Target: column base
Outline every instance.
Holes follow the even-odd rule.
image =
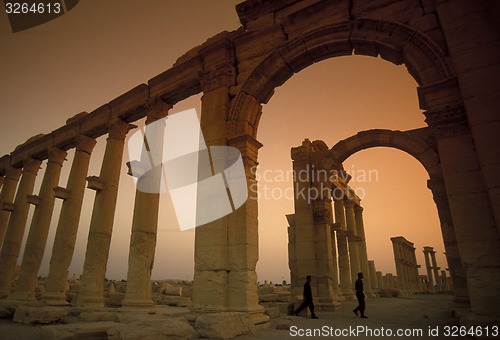
[[[344,300],[348,301],[355,300],[356,298],[354,293],[352,289],[344,289],[346,290],[342,290],[342,295],[344,296]]]
[[[45,294],[44,292],[42,299],[45,303],[46,305],[51,306],[62,306],[69,305],[69,303],[66,299],[66,293],[46,292]]]
[[[32,301],[36,300],[34,293],[24,292],[15,292],[8,295],[7,300],[20,301]]]
[[[102,296],[95,296],[89,295],[83,296],[79,295],[76,300],[77,301],[76,305],[80,307],[104,307],[105,305],[104,297]]]

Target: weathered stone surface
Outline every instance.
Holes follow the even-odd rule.
[[[389,288],[382,288],[384,289],[380,289],[380,296],[383,297],[398,297],[399,295],[399,289]]]
[[[106,337],[106,331],[110,328],[119,324],[113,322],[94,322],[90,323],[79,323],[64,325],[52,325],[43,327],[41,331],[41,340],[68,339],[101,339]]]
[[[19,306],[16,310],[13,317],[13,321],[18,323],[29,324],[46,324],[55,322],[60,321],[66,317],[69,312],[69,308],[59,307],[35,307]]]
[[[250,315],[245,313],[229,312],[227,313],[217,313],[202,315],[196,318],[195,327],[201,337],[209,338],[230,339],[242,334],[252,334],[255,328]]]
[[[108,339],[113,340],[134,340],[139,339],[152,340],[163,339],[167,340],[176,339],[188,339],[192,338],[194,334],[194,330],[185,319],[179,318],[155,318],[152,320],[143,320],[137,321],[127,324],[120,324],[107,330]]]

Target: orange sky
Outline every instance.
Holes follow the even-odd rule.
[[[50,132],[64,124],[66,119],[82,111],[91,111],[170,67],[180,55],[221,31],[237,29],[240,25],[234,7],[239,1],[107,0],[84,0],[64,16],[38,27],[12,34],[5,13],[0,13],[0,155],[6,154],[33,135]],[[425,126],[424,117],[418,106],[415,82],[403,66],[396,66],[378,58],[352,56],[330,59],[311,66],[295,75],[279,88],[264,107],[257,138],[264,145],[259,154],[259,175],[267,177],[259,182],[262,198],[259,203],[260,258],[257,269],[260,281],[274,281],[289,280],[287,252],[287,224],[284,214],[293,213],[293,200],[283,197],[292,184],[274,176],[291,169],[290,148],[301,144],[304,138],[324,140],[329,146],[360,131],[375,128],[406,130]],[[386,148],[374,148],[357,153],[344,163],[345,169],[353,175],[352,186],[365,193],[363,200],[368,255],[383,272],[395,272],[390,237],[402,235],[415,244],[418,263],[423,265],[422,246],[435,246],[439,266],[446,267],[443,244],[436,209],[430,192],[426,187],[427,174],[421,164],[409,155],[398,150]],[[156,258],[152,278],[192,279],[194,231],[179,232],[169,197],[165,194],[162,198]],[[114,279],[126,278],[127,262],[134,192],[134,185],[123,167],[107,276]],[[87,189],[73,263],[69,273],[81,274],[94,193]],[[61,201],[57,202],[47,248],[40,275],[46,274]],[[98,175],[106,139],[101,136],[92,158],[90,175]],[[200,94],[176,105],[172,113],[194,107],[200,112]],[[59,185],[65,186],[72,159],[70,150]],[[35,190],[39,189],[43,173],[41,169]],[[363,177],[370,170],[372,178]]]

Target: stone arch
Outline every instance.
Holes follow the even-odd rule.
[[[429,110],[429,104],[425,97],[425,90],[437,84],[447,83],[446,88],[453,88],[457,86],[453,80],[455,76],[452,68],[443,50],[435,43],[425,35],[404,24],[380,20],[366,19],[360,19],[339,24],[324,26],[303,34],[277,48],[266,56],[253,70],[246,79],[237,85],[239,90],[232,102],[228,118],[228,138],[249,133],[255,138],[261,111],[261,104],[267,103],[272,96],[276,87],[280,86],[295,73],[315,63],[328,58],[353,54],[380,57],[397,65],[405,64],[410,74],[420,86],[419,90],[420,108]],[[460,98],[452,95],[450,99],[452,103],[462,102]]]
[[[442,175],[438,153],[424,140],[411,134],[411,131],[399,131],[380,129],[374,129],[360,132],[337,143],[330,149],[331,154],[341,163],[358,151],[374,147],[390,147],[398,149],[411,155],[421,163],[428,173],[431,179],[442,178]]]
[[[377,129],[362,131],[335,144],[330,150],[331,156],[342,163],[349,157],[359,151],[375,147],[390,147],[398,149],[407,153],[419,161],[429,174],[428,187],[431,191],[438,211],[442,235],[446,251],[446,255],[450,272],[454,286],[455,301],[462,302],[469,302],[469,297],[466,280],[466,275],[458,247],[448,199],[446,191],[438,152],[431,145],[436,141],[426,138],[429,128],[407,131],[398,131],[382,129]]]

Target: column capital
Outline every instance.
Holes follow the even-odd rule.
[[[344,207],[347,209],[352,209],[356,206],[355,205],[353,201],[348,199],[344,199]]]
[[[228,145],[236,148],[240,151],[243,159],[246,164],[257,166],[257,160],[258,151],[263,145],[259,141],[251,136],[247,135],[242,135],[231,138],[227,140]]]
[[[429,253],[434,252],[433,247],[426,246],[424,247],[423,248],[423,252],[425,253]]]
[[[76,144],[77,142],[76,151],[81,151],[90,155],[92,152],[97,142],[95,139],[84,135],[80,135],[75,138]]]
[[[5,179],[13,180],[14,181],[18,181],[21,175],[22,171],[22,169],[21,168],[9,167],[6,170]]]
[[[167,103],[160,98],[158,96],[153,102],[150,107],[146,114],[146,119],[145,124],[147,125],[156,121],[160,119],[164,118],[168,116],[168,112],[172,109],[173,105]]]
[[[129,124],[122,120],[118,118],[111,120],[107,125],[108,127],[109,135],[108,139],[113,139],[124,140],[128,131],[129,131],[137,126],[130,124]]]
[[[229,87],[235,85],[236,79],[236,72],[235,67],[229,64],[224,64],[226,65],[221,65],[207,71],[199,71],[199,77],[202,90],[205,93],[210,91],[219,87]]]
[[[40,168],[42,161],[33,158],[29,158],[24,160],[23,161],[23,166],[22,171],[23,173],[30,172],[34,173],[36,174]]]
[[[66,160],[67,152],[58,148],[52,148],[49,150],[48,157],[48,162],[50,163],[54,163],[60,166],[62,166],[63,162]]]
[[[450,137],[470,133],[467,117],[466,110],[463,104],[458,104],[454,105],[448,106],[439,110],[430,110],[423,112],[426,117],[425,121],[435,132],[438,137]]]
[[[356,204],[354,206],[355,213],[361,213],[363,212],[364,208]]]

